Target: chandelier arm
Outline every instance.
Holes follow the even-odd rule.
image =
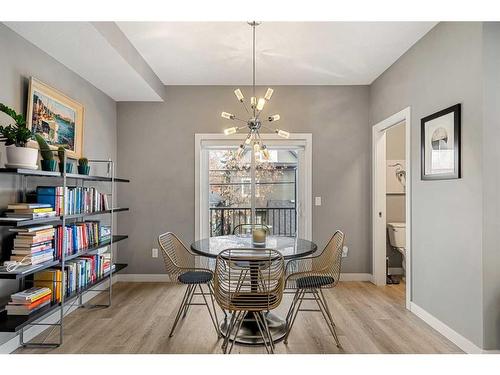
[[[233,120],[234,120],[242,122],[246,124],[248,122],[244,120],[237,117],[233,117],[232,121]]]
[[[242,101],[240,102],[243,104],[245,111],[246,109],[247,114],[251,115],[249,114],[251,114],[249,110],[248,109],[248,108],[245,103],[246,102]]]
[[[261,123],[261,127],[265,129],[270,131],[275,132],[272,128],[270,128],[267,126]]]

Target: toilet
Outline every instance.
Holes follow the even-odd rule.
[[[390,245],[401,253],[403,258],[402,267],[405,272],[406,264],[406,223],[402,222],[393,222],[391,223],[387,223]]]

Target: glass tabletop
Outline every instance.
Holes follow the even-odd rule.
[[[228,235],[226,236],[219,236],[202,239],[191,244],[192,251],[203,256],[214,258],[223,250],[231,248],[251,248],[260,249],[252,244],[252,235]],[[282,254],[285,259],[293,259],[303,257],[314,253],[317,249],[317,245],[310,241],[301,238],[277,236],[267,236],[265,248],[278,250]]]

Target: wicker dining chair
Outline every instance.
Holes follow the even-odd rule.
[[[172,337],[181,315],[185,318],[188,312],[189,307],[195,305],[205,305],[207,308],[218,337],[221,337],[213,294],[213,272],[207,268],[195,267],[196,257],[182,242],[174,233],[168,232],[158,236],[158,241],[161,248],[166,271],[172,280],[176,282],[187,286],[185,293],[179,308],[173,325],[170,332],[169,337]],[[203,302],[199,303],[193,302],[194,296],[203,296]],[[213,313],[207,300],[207,294],[210,297]],[[202,285],[207,285],[208,292],[204,291]],[[195,291],[199,288],[199,293]]]
[[[317,256],[302,258],[290,261],[287,265],[286,270],[286,287],[291,288],[296,290],[289,310],[286,318],[287,326],[287,332],[284,339],[284,343],[287,344],[289,336],[294,324],[299,311],[308,311],[321,312],[335,340],[337,347],[341,347],[336,331],[336,327],[326,299],[323,292],[324,288],[332,288],[338,284],[340,276],[342,255],[342,251],[344,240],[344,234],[338,230],[334,234],[321,254]],[[304,300],[309,300],[316,301],[319,309],[300,309]],[[306,294],[311,296],[306,298]]]
[[[274,345],[272,336],[264,314],[268,311],[275,309],[280,303],[282,299],[284,286],[284,259],[278,251],[270,249],[238,249],[226,249],[217,256],[214,281],[214,292],[216,300],[222,309],[226,310],[232,314],[228,326],[222,346],[223,353],[231,353],[234,343],[237,339],[239,331],[244,320],[248,319],[248,315],[253,316],[265,346],[267,353],[274,353]],[[230,339],[232,341],[228,351],[228,346]]]
[[[238,224],[238,225],[234,227],[232,234],[235,235],[248,234],[252,234],[252,230],[255,229],[265,229],[268,234],[270,233],[270,227],[264,224]]]

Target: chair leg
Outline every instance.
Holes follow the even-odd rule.
[[[312,293],[318,305],[319,309],[322,314],[325,321],[336,342],[337,347],[340,347],[340,343],[337,336],[334,323],[333,324],[333,320],[330,320],[330,316],[328,316],[325,310],[325,306],[317,290],[318,289],[314,289],[313,288]]]
[[[331,325],[331,330],[337,345],[340,349],[341,345],[336,332],[336,326],[332,317],[327,301],[321,288],[320,287],[319,292],[319,294],[316,290],[316,292],[318,295],[319,300],[322,304],[328,318],[328,320]]]
[[[218,337],[219,338],[223,337],[220,331],[219,323],[218,319],[217,312],[214,299],[214,293],[213,288],[211,283],[210,282],[207,284],[209,290],[211,302],[215,317],[215,324]],[[223,309],[224,313],[225,315],[225,311]]]
[[[192,290],[192,291],[187,303],[186,303],[183,316],[182,318],[184,319],[187,315],[188,310],[193,299],[195,294],[196,288],[196,284],[194,284]]]
[[[229,350],[229,354],[231,354],[232,350],[233,347],[238,335],[238,333],[241,328],[243,321],[245,320],[246,312],[243,311],[239,314],[238,318],[241,320],[234,325],[237,327],[234,334],[234,338],[231,343],[230,349]]]
[[[231,316],[227,330],[226,335],[223,342],[221,347],[223,351],[224,354],[226,354],[227,350],[227,346],[231,335],[234,323],[236,318],[237,312],[233,312],[233,313]]]
[[[289,309],[285,320],[287,325],[290,321],[290,319],[293,313],[295,307],[298,300],[298,296],[300,292],[300,289],[297,289],[293,297],[292,302]]]
[[[261,313],[260,316],[261,320],[262,320],[264,325],[265,331],[267,335],[271,349],[271,354],[274,354],[274,351],[275,347],[271,332],[268,325],[267,320],[264,314],[266,313]]]
[[[303,301],[304,296],[306,292],[305,290],[299,292],[298,300],[298,304],[296,308],[294,313],[292,315],[292,319],[290,323],[287,328],[287,332],[284,338],[284,343],[287,344],[288,342],[288,338],[295,321]]]
[[[181,314],[185,306],[185,303],[187,303],[189,296],[192,290],[192,286],[190,285],[189,284],[184,295],[181,303],[176,316],[174,323],[170,332],[169,337],[173,337],[175,329]]]
[[[201,284],[198,284],[201,294],[204,300],[205,304],[207,308],[212,322],[216,331],[218,337],[220,337],[219,331],[216,318],[215,321],[210,308]],[[214,308],[214,312],[216,315],[215,309],[215,305]],[[213,300],[212,298],[212,302],[213,304]]]
[[[272,352],[272,347],[270,351],[269,344],[268,346],[266,335],[267,337],[267,331],[265,336],[264,331],[260,321],[261,316],[259,314],[261,313],[257,312],[253,312],[253,315],[256,323],[260,332],[262,339],[263,339],[265,348],[268,354],[271,354]]]

